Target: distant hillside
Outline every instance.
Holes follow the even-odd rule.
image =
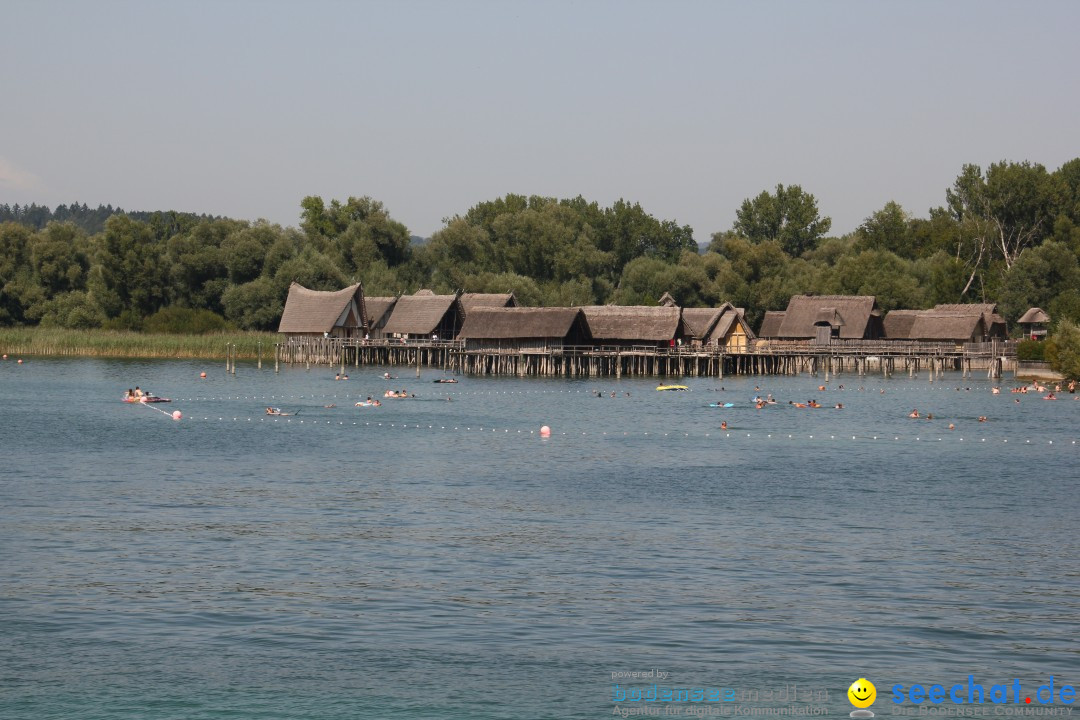
[[[218,219],[218,216],[170,211],[126,211],[121,208],[108,205],[100,205],[94,209],[83,203],[75,202],[70,205],[60,204],[53,211],[47,206],[34,204],[26,205],[13,204],[0,204],[0,222],[10,221],[26,225],[36,230],[40,230],[53,221],[73,223],[91,235],[101,232],[107,219],[113,215],[125,215],[139,221],[150,223],[156,221],[167,220],[170,225],[186,225],[193,221],[205,219]]]
[[[409,245],[413,248],[421,247],[429,242],[430,238],[426,238],[418,236],[412,235],[410,238]]]

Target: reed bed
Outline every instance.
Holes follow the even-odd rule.
[[[273,359],[274,345],[279,339],[274,333],[244,332],[228,332],[199,335],[151,334],[128,331],[25,328],[0,328],[0,351],[10,356],[23,355],[106,357],[129,358],[181,358],[208,359],[225,358],[227,346],[235,346],[235,356],[239,359],[257,359],[261,345],[262,359]]]

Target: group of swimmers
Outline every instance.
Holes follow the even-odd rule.
[[[788,400],[788,404],[797,408],[817,408],[828,407],[821,404],[816,399],[809,399],[804,403],[800,403]],[[844,409],[843,403],[837,403],[831,407],[833,409]],[[760,409],[761,405],[756,406]]]
[[[137,386],[133,389],[128,389],[126,392],[126,398],[130,400],[136,400],[141,399],[145,397],[149,397],[150,393],[141,390],[139,386]]]
[[[347,380],[349,379],[347,374],[336,373],[335,376],[334,380]]]
[[[355,407],[372,406],[381,406],[381,401],[374,399],[369,395],[366,400],[355,403]]]
[[[388,390],[384,393],[384,397],[389,398],[415,398],[415,394],[410,395],[405,389],[399,390],[401,391]]]

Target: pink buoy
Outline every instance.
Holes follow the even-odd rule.
[[[551,433],[550,427],[545,425],[541,427],[540,432],[540,437],[550,437]]]
[[[8,355],[5,353],[4,355],[3,353],[2,359],[4,360],[8,359]]]
[[[23,360],[21,358],[17,360],[17,364],[22,364],[23,362]]]
[[[179,420],[183,417],[181,411],[177,410],[172,413],[172,418],[175,420]]]
[[[205,372],[201,372],[200,374],[200,378],[205,379],[207,376]]]

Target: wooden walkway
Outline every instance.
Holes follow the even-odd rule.
[[[463,341],[399,340],[293,337],[275,345],[275,370],[280,363],[337,366],[342,373],[349,366],[400,366],[435,369],[452,374],[557,377],[722,377],[726,375],[808,374],[828,376],[841,373],[893,375],[898,372],[912,375],[926,370],[938,374],[957,369],[967,376],[979,370],[994,378],[1015,367],[1015,342],[998,341],[985,343],[936,343],[878,340],[837,340],[827,344],[798,341],[759,340],[737,350],[713,347],[676,346],[672,347],[585,345],[563,346],[534,346],[524,349],[466,347]]]

